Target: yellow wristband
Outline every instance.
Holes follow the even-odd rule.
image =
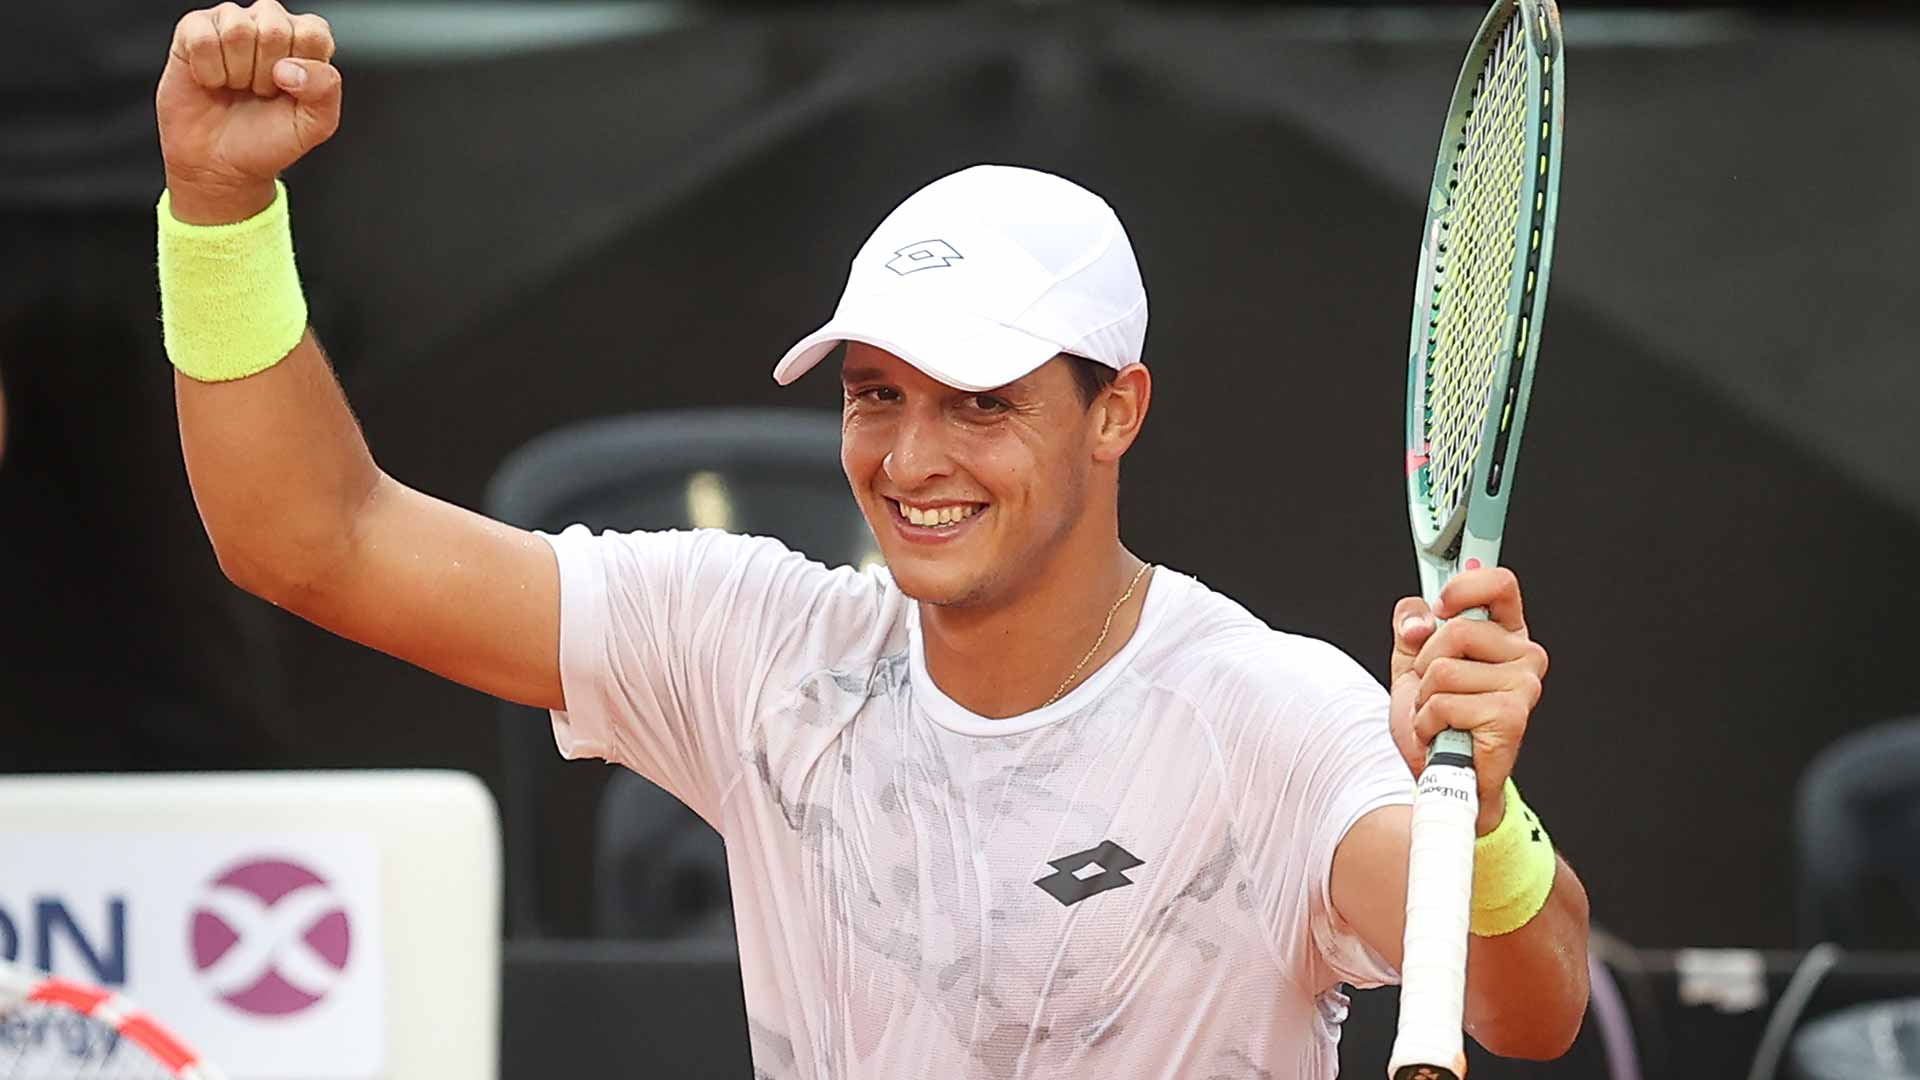
[[[1543,909],[1557,874],[1557,857],[1545,828],[1523,801],[1511,777],[1504,786],[1504,812],[1501,822],[1492,832],[1476,840],[1470,928],[1472,934],[1483,937],[1505,935],[1525,925]]]
[[[241,379],[273,367],[299,343],[307,327],[307,309],[295,266],[285,186],[276,180],[274,202],[254,217],[231,224],[198,227],[177,221],[171,213],[169,194],[163,192],[158,204],[158,258],[164,343],[169,358],[178,370],[196,380],[211,382]]]

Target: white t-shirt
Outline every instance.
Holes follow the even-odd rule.
[[[627,765],[676,795],[720,831],[726,844],[756,1079],[799,1080],[1333,1077],[1346,1002],[1338,984],[1379,985],[1397,977],[1331,910],[1331,855],[1351,825],[1373,808],[1410,801],[1411,778],[1389,739],[1386,692],[1352,660],[1326,643],[1278,632],[1192,578],[1161,568],[1151,576],[1139,626],[1121,651],[1056,704],[1015,718],[983,719],[950,700],[927,676],[917,610],[884,570],[827,569],[770,540],[709,531],[593,535],[580,525],[552,538],[562,578],[561,664],[567,709],[552,716],[561,753]]]

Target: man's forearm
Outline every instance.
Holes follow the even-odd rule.
[[[237,585],[283,604],[343,562],[351,552],[355,518],[382,478],[311,329],[285,359],[263,373],[230,382],[203,383],[176,373],[176,401],[185,463],[200,515],[224,571]]]
[[[201,382],[176,372],[176,399],[183,453],[199,511],[224,571],[239,585],[280,602],[344,560],[351,544],[354,515],[366,502],[381,477],[313,331],[308,329],[284,360],[257,375],[226,382]],[[169,213],[188,225],[223,225],[251,218],[265,210],[275,197],[272,181],[214,184],[169,172]]]
[[[1557,862],[1555,881],[1544,908],[1520,929],[1500,936],[1469,939],[1466,1016],[1466,1030],[1486,1049],[1501,1056],[1540,1059],[1556,1058],[1570,1047],[1580,1028],[1586,1007],[1588,990],[1588,899],[1572,868],[1562,859]]]

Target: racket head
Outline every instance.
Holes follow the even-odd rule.
[[[159,1022],[116,993],[0,961],[0,1078],[135,1080],[223,1080],[220,1073]]]
[[[1447,579],[1462,568],[1496,565],[1541,336],[1557,218],[1564,108],[1564,48],[1558,9],[1553,0],[1500,0],[1488,13],[1463,64],[1447,113],[1424,223],[1410,339],[1406,426],[1406,478],[1410,525],[1426,598],[1432,602]]]

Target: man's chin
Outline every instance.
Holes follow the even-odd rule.
[[[897,562],[889,558],[888,569],[897,587],[908,597],[922,604],[946,607],[965,606],[975,601],[981,585],[976,576],[957,567],[932,565],[926,560],[908,558]]]

